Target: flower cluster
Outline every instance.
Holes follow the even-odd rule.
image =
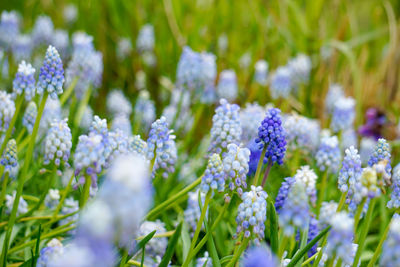
[[[238,90],[236,74],[233,70],[225,70],[220,73],[218,84],[217,87],[217,96],[220,98],[224,98],[228,100],[228,101],[232,101],[236,100],[238,94]]]
[[[336,173],[339,169],[341,158],[341,153],[338,138],[335,136],[327,137],[323,137],[320,144],[317,152],[315,156],[318,166],[321,171],[327,171],[330,173]]]
[[[258,133],[258,129],[262,120],[263,120],[265,112],[264,108],[259,105],[256,103],[251,104],[247,103],[245,108],[240,110],[239,117],[240,115],[240,121],[242,128],[242,137],[241,139],[243,143],[247,144],[255,138],[256,138]]]
[[[280,187],[276,198],[275,201],[275,208],[278,214],[281,210],[284,204],[289,192],[291,187],[295,182],[296,181],[295,178],[290,177],[286,177],[288,178],[285,178]]]
[[[239,116],[239,112],[240,108],[235,104],[230,104],[224,99],[220,99],[220,106],[216,108],[215,113],[212,119],[213,123],[210,134],[211,136],[211,141],[210,145],[209,150],[212,153],[222,154],[223,155],[227,148],[228,144],[240,144],[240,140],[242,132],[241,127]]]
[[[390,225],[389,232],[387,238],[383,244],[381,257],[380,260],[380,266],[384,266],[391,267],[399,266],[400,262],[400,256],[397,252],[399,248],[400,244],[400,218],[397,213],[393,217],[391,223],[390,221]]]
[[[229,144],[227,147],[227,151],[223,158],[223,171],[224,169],[226,179],[229,181],[229,188],[232,190],[236,189],[239,195],[242,195],[243,189],[247,188],[246,177],[249,170],[248,164],[250,155],[250,152],[248,148],[244,148],[240,147],[235,144]]]
[[[45,140],[44,157],[44,164],[48,164],[54,161],[55,165],[58,166],[62,163],[67,163],[70,155],[70,151],[72,147],[72,138],[71,131],[67,123],[67,119],[58,121],[54,121],[51,125],[51,127],[48,132]]]
[[[10,195],[6,195],[5,207],[8,214],[10,214],[14,204],[16,196],[16,191],[12,191],[14,192]],[[18,203],[17,214],[17,215],[21,215],[27,212],[28,212],[28,205],[26,201],[21,197],[20,198]]]
[[[313,170],[307,165],[303,166],[299,169],[297,171],[294,177],[295,181],[300,181],[305,185],[306,189],[306,191],[312,203],[316,203],[316,182],[318,177],[317,176]]]
[[[265,223],[266,217],[266,210],[267,204],[266,199],[268,196],[266,192],[260,187],[251,186],[251,190],[247,192],[243,193],[241,197],[242,201],[238,208],[238,214],[236,218],[237,225],[237,234],[244,232],[244,237],[250,237],[251,233],[254,234],[256,239],[261,240],[264,238]]]
[[[47,50],[43,65],[40,70],[39,78],[37,88],[37,92],[42,95],[44,91],[48,92],[52,99],[57,99],[57,95],[58,95],[63,93],[64,75],[64,71],[62,63],[60,56],[58,52],[54,47],[50,45]]]
[[[224,167],[219,154],[212,154],[208,161],[207,167],[204,173],[201,184],[201,190],[206,193],[211,189],[212,190],[217,190],[220,192],[224,191],[225,186]]]
[[[331,127],[334,132],[338,132],[345,129],[351,128],[354,120],[355,118],[355,101],[353,98],[349,97],[348,98],[342,97],[335,103],[331,122]]]
[[[259,143],[260,149],[266,149],[264,163],[268,162],[275,163],[279,164],[279,165],[283,164],[283,159],[285,155],[286,149],[285,131],[282,126],[282,123],[280,114],[280,110],[275,108],[268,109],[267,115],[262,122],[258,132],[258,138],[256,138],[256,142]]]
[[[136,123],[140,123],[142,127],[143,127],[147,130],[150,127],[156,116],[154,103],[153,101],[149,99],[149,95],[147,91],[141,91],[136,101],[136,103],[134,109],[135,116],[137,116],[139,121],[136,121]]]
[[[5,172],[9,173],[10,177],[14,177],[18,168],[17,148],[17,145],[15,139],[10,139],[7,143],[5,151],[3,156],[0,161],[0,162],[5,168]]]
[[[10,123],[15,111],[15,104],[10,94],[8,94],[4,91],[0,91],[0,130],[4,131],[8,129]]]
[[[284,66],[280,67],[272,74],[270,88],[271,97],[274,99],[280,98],[288,98],[289,95],[293,87],[292,80],[291,72],[289,68],[287,66]]]
[[[338,187],[341,192],[345,192],[349,190],[349,188],[354,188],[355,184],[359,182],[362,171],[361,164],[361,159],[359,153],[358,155],[358,150],[352,146],[345,150],[345,155],[344,159],[342,163],[342,167],[339,173],[338,182]]]
[[[308,198],[305,184],[300,180],[296,180],[291,187],[279,215],[279,224],[282,228],[286,236],[291,236],[295,233],[295,229],[298,228],[302,230],[308,227],[309,222],[309,217],[308,213],[309,207],[308,202]]]
[[[145,248],[145,257],[144,261],[147,266],[153,266],[160,263],[163,256],[167,248],[168,240],[165,236],[160,238],[156,238],[150,239]],[[166,233],[165,224],[158,220],[154,222],[150,221],[145,221],[141,224],[138,232],[138,236],[144,237],[151,233],[151,232],[156,231],[155,234],[161,234]]]
[[[254,76],[254,80],[259,84],[263,86],[267,85],[268,71],[268,66],[269,68],[267,61],[263,60],[258,60],[255,65],[254,67],[255,69]]]
[[[282,121],[282,125],[285,130],[288,147],[291,151],[298,149],[307,153],[314,153],[317,149],[319,144],[320,126],[318,121],[311,119],[295,114],[291,114],[283,116]]]
[[[328,236],[326,249],[325,253],[330,256],[335,255],[342,260],[344,264],[351,265],[353,262],[353,257],[351,253],[353,245],[352,241],[354,236],[353,229],[354,224],[354,220],[348,216],[346,212],[335,213],[331,219],[331,230]]]
[[[15,95],[21,95],[23,92],[25,95],[25,99],[28,101],[32,100],[35,94],[35,79],[34,75],[35,71],[31,64],[27,63],[23,61],[19,64],[18,69],[15,78],[13,81],[13,91]]]

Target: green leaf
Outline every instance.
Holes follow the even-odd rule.
[[[179,239],[181,232],[182,226],[182,222],[180,222],[169,242],[166,252],[159,266],[160,267],[166,267],[170,261],[173,255],[174,251]]]
[[[41,224],[39,224],[39,226],[36,245],[35,252],[35,254],[32,253],[32,257],[33,261],[32,263],[32,267],[35,267],[37,262],[37,258],[38,259],[40,255],[39,250],[40,245],[41,229]]]
[[[278,253],[278,224],[277,220],[276,211],[274,205],[271,201],[268,201],[268,210],[270,226],[269,228],[270,230],[270,244],[272,252],[276,254]]]
[[[153,231],[147,235],[138,243],[133,252],[132,255],[134,255],[141,249],[145,247],[145,246],[155,234],[156,232],[156,230]]]
[[[233,255],[229,255],[227,256],[226,256],[222,258],[221,257],[220,263],[223,264],[228,263],[233,257]]]
[[[291,267],[295,266],[300,259],[318,242],[323,236],[327,234],[330,229],[330,226],[321,231],[314,239],[313,239],[302,249],[297,251],[294,256],[290,262],[287,266],[287,267]]]
[[[216,249],[215,244],[212,233],[210,232],[209,236],[208,234],[208,239],[207,244],[210,254],[212,261],[214,267],[219,267],[221,266],[220,263],[217,250]],[[211,230],[207,222],[207,231],[211,231]]]

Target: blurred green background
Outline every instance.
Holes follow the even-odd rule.
[[[112,0],[92,1],[38,1],[29,0],[25,1],[1,1],[0,10],[18,10],[23,18],[23,29],[31,29],[36,17],[41,14],[46,14],[51,17],[56,28],[68,29],[70,34],[77,30],[82,30],[93,36],[96,48],[102,51],[104,63],[103,88],[94,103],[100,111],[104,111],[103,105],[106,94],[110,89],[117,87],[121,88],[134,100],[138,92],[135,86],[135,73],[143,69],[147,74],[147,87],[157,104],[157,114],[161,114],[163,108],[168,102],[168,92],[160,83],[161,77],[167,77],[173,84],[177,64],[183,46],[188,45],[198,52],[204,50],[217,54],[218,72],[226,68],[234,68],[238,75],[240,93],[239,104],[250,101],[257,101],[263,104],[269,100],[262,95],[265,88],[251,88],[256,85],[249,83],[254,63],[259,59],[267,59],[271,71],[284,64],[292,57],[299,53],[305,53],[311,56],[313,67],[310,84],[299,101],[303,103],[301,112],[306,115],[322,118],[323,98],[330,82],[337,82],[343,85],[348,95],[354,96],[358,102],[358,125],[362,122],[362,115],[366,107],[374,106],[386,108],[390,116],[398,113],[400,98],[398,91],[398,85],[400,50],[398,48],[399,35],[398,33],[400,2],[371,0],[356,1],[338,0],[329,1],[283,0],[266,1],[254,0],[250,1],[192,0],[175,1],[171,0],[153,1]],[[134,47],[139,28],[147,23],[153,24],[155,29],[157,66],[149,69],[145,67],[134,49],[130,57],[121,62],[116,58],[116,46],[121,37],[129,37]],[[78,9],[77,21],[72,24],[67,24],[63,16],[63,9],[72,2]],[[249,68],[245,70],[238,67],[240,58],[248,52],[252,60]],[[228,41],[227,50],[222,54],[218,48],[218,41],[221,36],[226,36]],[[257,98],[250,95],[251,90],[258,90]]]

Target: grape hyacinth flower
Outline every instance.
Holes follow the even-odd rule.
[[[283,116],[282,121],[282,125],[285,130],[288,147],[289,150],[294,151],[298,149],[299,151],[307,153],[312,154],[317,150],[319,144],[320,126],[318,121],[311,119],[295,114],[291,114]]]
[[[238,88],[236,74],[234,70],[223,70],[220,74],[218,83],[217,88],[217,96],[220,98],[224,98],[228,100],[228,101],[232,101],[236,100],[238,93]]]
[[[392,183],[391,189],[392,187],[391,197],[387,204],[387,207],[390,208],[396,208],[396,209],[400,207],[400,163],[394,167],[391,179]]]
[[[256,246],[252,247],[247,250],[243,259],[240,266],[247,267],[277,267],[281,266],[279,263],[278,259],[272,253],[269,248],[264,245],[259,245],[261,246]]]
[[[298,87],[301,84],[306,84],[309,80],[310,74],[312,67],[312,63],[310,57],[304,54],[300,54],[293,58],[289,61],[287,65],[290,71],[290,73],[293,84],[294,87]]]
[[[8,128],[15,111],[15,104],[10,94],[8,94],[4,91],[0,91],[0,130],[5,132]]]
[[[180,88],[186,88],[193,93],[195,98],[200,98],[203,103],[208,103],[214,101],[214,84],[217,74],[216,58],[215,55],[208,53],[199,53],[195,52],[188,47],[184,47],[184,48],[178,63],[176,78],[177,82],[177,86]]]
[[[255,240],[261,241],[264,237],[266,214],[267,201],[266,200],[268,196],[261,186],[256,187],[252,185],[250,191],[246,192],[241,196],[242,202],[238,208],[238,214],[236,218],[237,226],[238,224],[236,233],[237,235],[242,232],[244,232],[244,237],[249,238],[253,232]]]
[[[282,122],[280,114],[280,110],[276,108],[270,108],[268,111],[266,116],[262,122],[258,132],[258,138],[256,138],[256,142],[260,145],[260,149],[266,150],[265,151],[264,163],[271,165],[275,163],[282,165],[286,150],[286,142],[285,138],[286,134],[282,126]]]
[[[30,35],[21,34],[16,37],[16,38],[14,42],[12,47],[11,47],[14,59],[15,62],[19,62],[23,60],[29,60],[31,57],[33,46],[32,42],[31,37]]]
[[[259,60],[255,63],[255,67],[254,78],[255,82],[261,85],[261,86],[265,86],[267,85],[268,71],[268,66],[269,68],[267,61],[263,60]]]
[[[130,39],[126,37],[122,37],[124,38],[120,38],[117,44],[116,52],[118,59],[122,61],[123,60],[129,57],[132,52],[132,43]]]
[[[331,228],[329,236],[328,234],[327,244],[325,252],[329,257],[335,255],[343,261],[343,264],[350,265],[350,267],[353,262],[353,257],[351,253],[348,253],[353,250],[353,245],[352,241],[354,237],[353,229],[354,225],[354,219],[350,218],[348,214],[344,211],[337,213],[331,218]]]
[[[0,46],[2,46],[6,49],[10,47],[13,43],[19,34],[19,25],[20,23],[18,15],[15,11],[6,12],[8,11],[4,10],[3,10],[1,14],[0,25]]]
[[[58,205],[60,198],[60,194],[58,189],[49,189],[49,191],[45,198],[45,204],[49,209],[53,209]]]
[[[58,95],[63,93],[64,75],[64,71],[62,63],[60,56],[58,52],[54,47],[50,45],[47,50],[43,65],[40,70],[39,78],[38,82],[37,89],[38,94],[43,94],[44,90],[48,92],[52,99],[57,99],[57,95]]]
[[[37,18],[33,27],[32,34],[33,41],[35,45],[37,45],[46,44],[50,42],[52,38],[54,29],[53,23],[50,17],[43,15],[42,15],[38,17]]]
[[[154,239],[156,238],[151,239],[146,245],[145,250],[145,257],[144,261],[147,266],[154,266],[160,263],[163,256],[166,250],[168,243],[167,237],[163,237]],[[142,237],[146,236],[155,230],[157,235],[166,233],[165,224],[159,220],[154,221],[156,222],[149,221],[145,221],[141,224],[137,235]]]
[[[295,178],[290,177],[286,177],[282,183],[280,188],[279,189],[274,205],[277,213],[279,214],[285,202],[291,187],[295,182],[296,181]]]
[[[339,174],[338,181],[338,187],[341,192],[345,192],[349,190],[349,188],[354,188],[354,186],[360,179],[361,173],[362,175],[361,160],[359,153],[358,155],[358,150],[352,146],[345,150],[345,156],[342,163],[342,167]]]
[[[365,137],[361,139],[360,146],[360,156],[363,164],[367,164],[371,155],[374,153],[375,148],[377,144],[377,140],[376,142],[373,138],[367,138]]]
[[[106,104],[107,108],[108,111],[114,116],[116,116],[122,114],[127,116],[131,116],[130,115],[132,111],[132,106],[129,100],[128,100],[120,89],[113,89],[107,96]]]
[[[328,92],[325,99],[325,110],[326,110],[328,114],[332,114],[334,112],[335,106],[335,105],[338,101],[340,99],[345,97],[342,86],[338,84],[334,83],[332,84],[330,84]]]
[[[31,101],[35,94],[35,80],[34,76],[35,70],[32,66],[32,65],[28,63],[28,64],[24,61],[23,61],[19,64],[18,69],[15,78],[13,81],[13,94],[16,95],[20,95],[25,92],[25,98],[27,101]]]
[[[357,133],[356,132],[353,128],[350,128],[343,130],[341,134],[341,141],[340,146],[342,150],[343,151],[348,148],[352,146],[354,147],[358,147]]]
[[[248,176],[251,176],[255,174],[257,170],[259,160],[261,156],[262,151],[259,149],[259,145],[255,142],[255,139],[253,139],[247,146],[247,147],[250,151],[250,156],[248,166],[249,164],[249,169]]]
[[[76,20],[78,15],[78,11],[76,6],[75,5],[71,3],[72,4],[66,4],[65,8],[63,10],[63,16],[67,24],[73,24]]]
[[[258,134],[258,129],[264,117],[265,112],[264,108],[259,105],[256,103],[253,104],[247,103],[245,108],[240,110],[239,114],[240,118],[240,123],[242,127],[242,137],[241,139],[244,144],[247,144],[256,138]]]
[[[341,158],[341,153],[338,139],[335,135],[330,137],[323,137],[320,144],[317,152],[315,156],[317,163],[317,165],[321,171],[326,171],[330,173],[336,173],[339,169]]]
[[[6,204],[5,202],[6,213],[10,214],[13,207],[16,196],[16,191],[14,190],[12,194],[13,195],[6,195]],[[24,200],[22,196],[21,196],[18,204],[17,215],[18,216],[28,212],[28,205],[26,201]]]
[[[150,98],[150,94],[146,91],[141,91],[136,101],[135,108],[134,106],[134,111],[135,117],[139,118],[141,126],[144,127],[145,130],[149,129],[156,116],[156,112],[154,103]],[[137,120],[136,118],[134,119]]]
[[[111,129],[114,130],[120,130],[128,137],[132,135],[132,130],[131,123],[128,116],[125,114],[120,114],[116,116],[115,116],[113,120],[112,119]]]
[[[44,157],[44,164],[46,165],[54,161],[55,165],[59,167],[62,162],[68,164],[68,160],[70,155],[70,151],[72,147],[72,136],[71,131],[67,123],[67,119],[58,121],[54,121],[51,125],[51,127],[48,132],[45,140]]]
[[[359,126],[358,132],[359,132],[361,136],[374,138],[376,140],[383,137],[382,136],[383,131],[388,124],[388,120],[385,115],[384,111],[380,110],[376,108],[369,108],[366,112],[365,116],[366,118],[366,123],[360,127]]]
[[[315,215],[310,215],[309,218],[309,222],[307,240],[307,244],[317,236],[319,232],[319,229],[318,224],[319,226],[318,220],[313,216]],[[315,244],[308,252],[308,257],[310,257],[314,255],[317,251],[318,244]],[[300,232],[297,232],[296,237],[296,241],[299,242],[300,240]]]
[[[36,266],[39,267],[47,267],[51,265],[51,263],[64,254],[64,246],[58,239],[54,238],[47,243],[46,247],[42,248],[40,251],[40,255],[38,259],[37,260]]]
[[[303,166],[299,169],[297,171],[294,177],[295,181],[300,181],[305,185],[306,189],[306,191],[310,199],[311,203],[315,204],[316,200],[316,182],[318,177],[317,176],[313,170],[307,165]]]
[[[93,111],[91,107],[89,106],[88,105],[85,109],[79,126],[86,131],[88,131],[91,125],[94,118],[93,113]]]
[[[240,138],[242,133],[239,116],[239,106],[235,104],[230,104],[224,99],[220,99],[220,106],[216,108],[215,113],[213,117],[213,124],[211,130],[211,141],[209,149],[209,153],[215,153],[224,155],[226,151],[228,144],[240,144]]]
[[[342,130],[344,130],[352,127],[355,117],[355,101],[353,98],[349,97],[345,98],[346,97],[341,97],[343,98],[338,99],[334,106],[331,123],[331,129],[336,133]]]
[[[381,138],[379,138],[374,151],[370,157],[370,158],[367,165],[372,166],[380,161],[384,160],[388,161],[388,164],[390,164],[391,155],[390,152],[390,147],[388,143],[385,139]]]
[[[200,187],[203,192],[206,193],[211,189],[212,190],[218,190],[218,192],[222,192],[225,188],[225,184],[224,167],[221,159],[219,154],[212,154],[208,161],[207,167],[204,173],[204,175],[202,179]]]
[[[248,164],[250,155],[250,152],[248,148],[243,148],[234,144],[229,144],[227,147],[227,151],[223,157],[223,164],[225,176],[225,179],[229,182],[229,186],[230,190],[237,190],[240,197],[243,193],[243,189],[247,189],[246,176],[249,170]]]
[[[142,26],[138,34],[138,36],[136,42],[136,47],[138,51],[142,53],[142,52],[151,51],[154,49],[155,43],[154,27],[150,24],[144,24],[146,25]]]
[[[69,42],[69,38],[68,33],[64,30],[55,30],[52,37],[51,43],[60,53],[63,59],[64,58],[65,59],[67,55],[68,51]]]
[[[319,225],[321,229],[325,228],[329,226],[332,218],[336,213],[337,207],[338,209],[338,205],[337,203],[333,201],[328,201],[330,202],[322,202],[322,204],[319,213]]]
[[[144,156],[146,155],[147,147],[147,143],[141,139],[139,135],[137,135],[130,138],[129,149],[130,151],[135,152],[139,154]]]
[[[273,73],[271,78],[270,85],[270,89],[271,97],[274,99],[280,98],[280,97],[285,99],[288,98],[293,86],[291,73],[289,68],[285,66],[281,66]]]
[[[151,128],[147,142],[147,158],[152,159],[161,155],[164,151],[168,149],[168,140],[172,140],[176,138],[173,134],[172,136],[173,130],[170,130],[167,122],[165,117],[161,117],[161,118],[156,120],[151,126]]]
[[[167,179],[169,174],[173,173],[175,170],[175,166],[177,159],[177,150],[175,142],[173,139],[168,139],[164,144],[162,150],[160,150],[157,154],[155,162],[153,171],[155,172],[158,170],[162,170],[162,177],[166,179]]]
[[[400,254],[399,256],[398,251],[400,244],[400,217],[396,214],[395,214],[392,219],[390,223],[389,234],[388,232],[387,238],[383,244],[382,251],[380,259],[380,266],[390,267],[394,267],[399,266],[400,262]]]
[[[5,172],[9,174],[10,176],[14,178],[15,173],[18,168],[17,145],[15,139],[10,139],[7,143],[3,157],[2,157],[0,162],[5,168]]]
[[[302,231],[308,227],[309,219],[308,210],[309,212],[308,198],[305,184],[300,180],[296,180],[289,190],[288,196],[287,197],[280,212],[279,219],[279,224],[282,228],[284,232],[284,235],[288,237],[293,235],[295,233],[295,229],[298,228]]]
[[[80,183],[84,183],[85,180],[84,175],[89,175],[92,180],[92,187],[97,188],[97,174],[99,174],[104,166],[106,161],[105,154],[105,147],[103,141],[103,136],[93,133],[88,134],[90,135],[81,135],[78,142],[75,153],[74,158],[75,173],[77,177],[81,172],[83,173],[79,180]]]

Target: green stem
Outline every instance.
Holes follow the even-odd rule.
[[[321,207],[322,202],[325,198],[326,194],[326,190],[328,178],[328,173],[329,172],[325,171],[322,177],[321,184],[320,183],[320,188],[317,201],[317,206],[316,210],[318,216],[319,212],[319,211]]]
[[[301,250],[307,245],[308,233],[309,227],[309,223],[307,223],[307,227],[301,232],[301,239],[300,246],[299,250]],[[299,261],[297,265],[297,266],[301,266],[302,263],[304,259],[304,255]]]
[[[23,128],[22,128],[16,139],[16,140],[17,145],[21,140],[25,133],[26,129],[25,127]]]
[[[202,209],[200,217],[197,223],[195,232],[193,237],[192,240],[188,254],[189,256],[195,247],[196,243],[196,242],[202,227],[203,221],[206,215],[208,205],[211,199],[211,191],[209,191],[206,196],[203,208]],[[185,267],[186,267],[189,265],[190,261],[189,257],[187,257],[182,266]]]
[[[75,77],[68,88],[64,92],[61,96],[60,99],[60,103],[61,107],[63,106],[70,97],[79,79],[79,77]]]
[[[385,241],[389,231],[390,227],[390,222],[389,222],[386,227],[382,235],[381,236],[380,240],[377,247],[376,248],[374,253],[367,267],[371,267],[375,266],[375,262],[376,262],[381,252],[384,241]]]
[[[82,117],[87,106],[89,102],[91,96],[92,90],[92,86],[89,86],[86,91],[84,96],[81,100],[78,107],[77,111],[75,114],[74,126],[77,127],[79,127]]]
[[[197,254],[207,241],[209,236],[210,235],[211,235],[222,218],[229,205],[229,203],[225,203],[221,211],[211,227],[211,231],[207,231],[206,235],[202,238],[202,239],[190,254],[188,252],[187,256],[189,261]]]
[[[70,187],[71,189],[72,182],[75,176],[73,172],[65,189],[62,194],[59,202],[53,214],[53,218],[55,218],[61,209],[64,202],[68,194]]]
[[[365,241],[366,238],[368,233],[370,224],[372,219],[373,212],[376,201],[376,198],[372,198],[370,201],[368,209],[363,226],[362,230],[361,231],[358,244],[358,248],[354,259],[353,266],[353,267],[357,267],[362,253]]]
[[[328,234],[324,236],[324,238],[321,243],[321,248],[319,252],[317,253],[318,255],[312,266],[314,267],[319,266],[319,263],[322,258],[323,254],[323,249],[326,244],[327,240],[327,237],[329,233]]]
[[[302,266],[305,266],[309,264],[317,257],[319,253],[315,253],[315,254],[302,263],[301,267]]]
[[[254,181],[253,183],[256,187],[258,184],[259,178],[263,164],[263,163],[267,148],[265,145],[260,156],[260,158],[258,162],[257,169],[254,177]]]
[[[354,217],[354,230],[355,234],[358,226],[358,224],[360,220],[362,211],[363,211],[366,200],[366,198],[364,198],[357,208],[356,213]]]
[[[23,167],[21,171],[21,175],[19,177],[18,185],[15,198],[10,216],[9,223],[5,238],[4,240],[2,257],[1,259],[4,267],[7,263],[7,253],[9,245],[11,235],[16,219],[17,212],[20,199],[20,197],[22,194],[23,188],[28,171],[31,160],[32,160],[35,143],[39,128],[40,121],[42,116],[46,101],[48,96],[48,92],[45,92],[41,101],[38,111],[33,130],[31,135],[27,153],[26,153]]]
[[[90,194],[91,181],[91,177],[90,176],[86,176],[85,178],[85,182],[82,193],[81,194],[80,201],[79,205],[81,209],[82,208],[84,207],[86,203],[89,198]]]
[[[24,98],[24,94],[20,94],[22,95],[18,95],[16,101],[15,111],[9,125],[2,143],[0,150],[0,155],[3,155],[4,150],[6,147],[8,141],[12,134],[12,131],[14,127],[14,125],[16,121],[22,105]]]
[[[341,196],[336,212],[342,211],[341,210],[345,202],[347,194],[347,192],[343,192],[341,195]]]
[[[120,267],[124,267],[127,261],[128,253],[128,251],[126,250],[124,250],[120,263],[119,267],[120,265]]]
[[[233,257],[229,263],[228,263],[227,267],[233,267],[238,260],[240,256],[244,251],[246,249],[249,242],[249,238],[244,238],[240,247],[237,251],[233,256]]]
[[[287,245],[287,242],[288,244],[290,238],[285,235],[283,235],[283,239],[282,237],[279,248],[278,257],[280,260],[282,257],[284,252]]]
[[[176,194],[153,209],[148,213],[145,219],[150,220],[154,218],[157,214],[168,209],[171,205],[178,203],[181,198],[187,195],[187,193],[193,189],[198,185],[199,185],[201,181],[203,176],[196,180],[191,184]]]
[[[268,163],[267,168],[266,168],[262,182],[261,187],[264,188],[266,182],[271,168],[272,166],[272,162],[269,158]]]
[[[6,172],[3,178],[2,188],[1,192],[0,201],[0,206],[3,205],[4,199],[5,199],[7,184],[8,184],[9,172]]]

